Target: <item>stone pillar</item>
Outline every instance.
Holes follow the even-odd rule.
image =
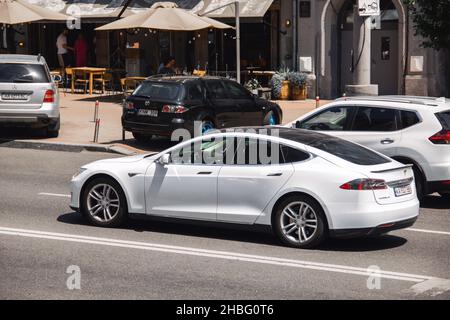
[[[371,84],[371,37],[370,16],[364,17],[359,16],[358,6],[355,6],[353,15],[354,19],[353,28],[353,68],[354,66],[353,75],[353,85],[346,85],[346,95],[350,96],[371,95],[378,95],[378,85]]]

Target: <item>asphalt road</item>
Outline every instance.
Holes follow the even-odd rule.
[[[86,225],[80,215],[69,210],[69,182],[72,175],[81,165],[98,159],[114,157],[110,154],[82,152],[76,153],[0,148],[0,299],[278,299],[450,299],[450,205],[437,196],[427,197],[418,221],[411,230],[396,231],[379,239],[332,240],[315,250],[299,250],[282,246],[273,235],[251,228],[232,229],[213,225],[200,225],[162,221],[131,221],[126,227],[119,229],[102,229]]]

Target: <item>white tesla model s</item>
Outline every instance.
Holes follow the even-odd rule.
[[[310,248],[316,246],[328,237],[352,237],[383,234],[393,230],[411,226],[417,218],[419,210],[412,169],[381,154],[354,143],[317,132],[278,127],[234,129],[212,133],[183,143],[155,155],[145,155],[98,161],[82,167],[72,180],[71,208],[82,213],[93,225],[105,227],[114,227],[122,224],[129,215],[144,215],[254,225],[270,225],[273,231],[285,244],[301,248]]]

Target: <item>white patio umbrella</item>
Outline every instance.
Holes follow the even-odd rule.
[[[71,17],[51,10],[34,5],[30,4],[23,0],[0,0],[0,24],[17,24],[36,21],[43,20],[64,20],[71,19]]]
[[[196,14],[180,8],[174,2],[157,2],[149,9],[105,25],[95,29],[98,30],[112,30],[134,28],[144,28],[175,31],[191,31],[209,28],[227,29],[232,27],[228,25],[207,17],[201,17]]]

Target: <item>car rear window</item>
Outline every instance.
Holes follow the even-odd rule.
[[[352,163],[359,165],[377,165],[391,162],[388,158],[382,156],[368,149],[346,140],[331,136],[310,131],[300,130],[302,131],[280,131],[280,137],[283,138],[299,142],[326,152]]]
[[[44,66],[39,64],[29,64],[7,63],[0,63],[0,83],[49,83],[50,79],[48,74]]]
[[[158,100],[165,100],[163,101],[172,100],[178,100],[180,92],[180,84],[169,83],[149,82],[144,82],[136,90],[133,95],[143,96],[151,99]]]
[[[450,109],[449,111],[441,112],[436,114],[436,115],[441,123],[443,127],[443,129],[448,130],[450,130]]]

